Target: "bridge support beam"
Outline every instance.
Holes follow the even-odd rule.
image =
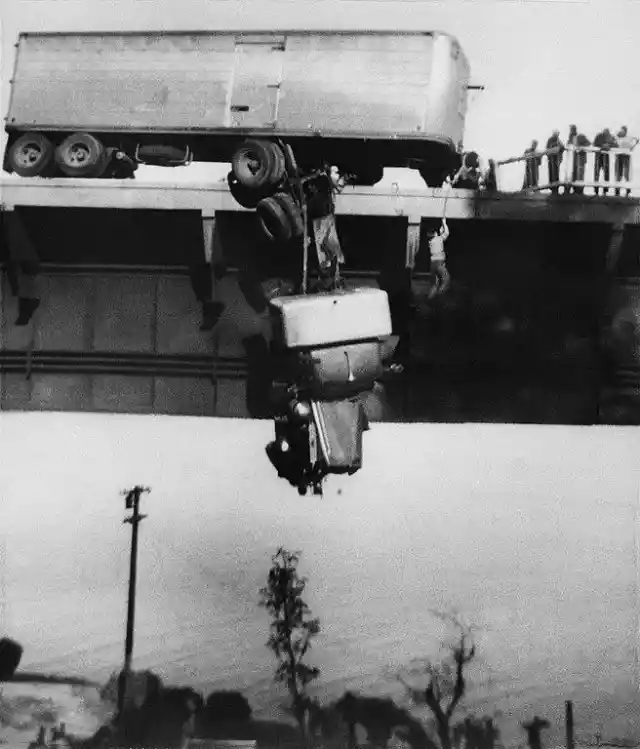
[[[417,215],[410,215],[408,221],[406,239],[406,254],[405,267],[411,269],[415,268],[415,261],[420,249],[421,216]]]
[[[213,329],[224,309],[224,305],[217,299],[217,281],[225,274],[225,265],[223,251],[215,212],[204,211],[201,211],[202,221],[203,251],[202,262],[195,267],[191,269],[193,287],[197,297],[202,306],[203,313],[201,330],[208,331]]]

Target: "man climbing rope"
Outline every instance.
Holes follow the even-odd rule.
[[[450,275],[446,266],[446,262],[445,243],[450,234],[446,219],[447,218],[443,218],[439,229],[429,233],[429,245],[431,268],[433,283],[429,294],[429,298],[445,293],[449,289],[451,284]]]
[[[310,181],[306,187],[307,193],[307,209],[313,241],[315,246],[319,279],[318,284],[318,289],[330,289],[339,283],[340,277],[339,268],[345,261],[337,231],[335,212],[335,194],[340,190],[340,178],[337,170],[327,167],[325,172],[321,174],[314,180]]]
[[[410,338],[412,323],[418,308],[418,300],[413,282],[413,275],[415,268],[416,254],[410,254],[406,259],[404,267],[390,267],[383,270],[380,279],[380,285],[388,294],[394,335],[398,337],[398,345],[395,351],[394,362],[401,365],[406,364],[410,357]],[[439,227],[428,231],[428,236],[430,259],[431,281],[426,297],[429,302],[446,293],[451,285],[451,279],[446,264],[445,243],[449,236],[449,230],[446,219],[443,218]]]

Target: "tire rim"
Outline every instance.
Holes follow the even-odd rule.
[[[78,167],[86,165],[91,159],[90,149],[85,145],[81,143],[74,143],[68,148],[65,161],[69,166]]]
[[[17,153],[15,159],[17,165],[24,168],[33,167],[41,160],[42,160],[44,155],[42,147],[38,142],[28,142],[23,145]]]
[[[264,167],[263,163],[259,158],[257,154],[253,152],[246,152],[243,159],[240,164],[240,170],[245,172],[248,177],[255,177]]]
[[[262,162],[254,155],[249,155],[246,162],[247,168],[254,177],[259,171],[262,167]]]

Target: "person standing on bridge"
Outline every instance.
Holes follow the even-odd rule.
[[[600,149],[595,155],[594,176],[594,182],[598,183],[600,180],[600,173],[604,172],[604,181],[609,183],[610,175],[610,157],[609,150],[617,146],[617,142],[607,127],[604,130],[598,133],[594,139],[593,146]],[[600,187],[596,185],[595,190],[596,195],[600,194]],[[603,195],[607,195],[607,187],[602,188]]]
[[[484,189],[489,192],[495,192],[498,190],[497,177],[497,171],[495,161],[494,159],[488,159],[488,166],[483,176],[482,185]]]
[[[526,158],[525,167],[525,175],[523,185],[523,190],[534,188],[538,187],[539,177],[539,170],[542,158],[536,155],[539,144],[537,140],[533,140],[529,148],[525,149],[524,154]]]
[[[590,140],[582,133],[578,133],[576,125],[571,125],[568,141],[568,145],[572,145],[575,150],[573,152],[572,175],[572,183],[570,191],[576,194],[584,194],[584,186],[574,186],[573,183],[578,182],[584,182],[587,159],[587,151],[580,150],[591,145]]]
[[[456,187],[462,189],[478,190],[481,175],[480,170],[479,155],[474,151],[463,154],[462,165],[454,177],[452,184]]]
[[[618,147],[628,151],[628,153],[622,153],[617,155],[616,164],[616,182],[629,182],[631,177],[631,152],[640,140],[639,138],[628,135],[628,130],[626,126],[622,126],[617,135]],[[630,189],[626,188],[625,193],[625,197],[630,196]],[[620,196],[621,192],[620,188],[616,188],[615,194]]]
[[[554,130],[551,136],[548,140],[546,146],[547,151],[553,150],[553,152],[547,154],[548,173],[549,185],[553,194],[558,194],[559,190],[560,172],[560,165],[562,161],[564,149],[564,145],[560,139],[560,135],[559,130]]]

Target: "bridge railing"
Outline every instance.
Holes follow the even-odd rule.
[[[601,194],[614,195],[618,193],[624,196],[638,191],[638,185],[634,183],[633,176],[632,149],[614,148],[605,150],[591,146],[587,147],[578,147],[569,145],[561,151],[556,148],[529,153],[496,162],[497,189],[502,192],[550,192],[555,191],[561,194],[572,192],[594,195],[598,189]],[[550,158],[559,154],[561,159],[557,177],[554,181],[550,181]],[[538,159],[537,180],[526,180],[527,162]],[[627,159],[629,180],[616,180],[619,166]],[[596,162],[598,154],[602,154],[604,163],[608,168],[608,180],[606,171],[602,168],[599,174],[600,179],[596,179]]]

